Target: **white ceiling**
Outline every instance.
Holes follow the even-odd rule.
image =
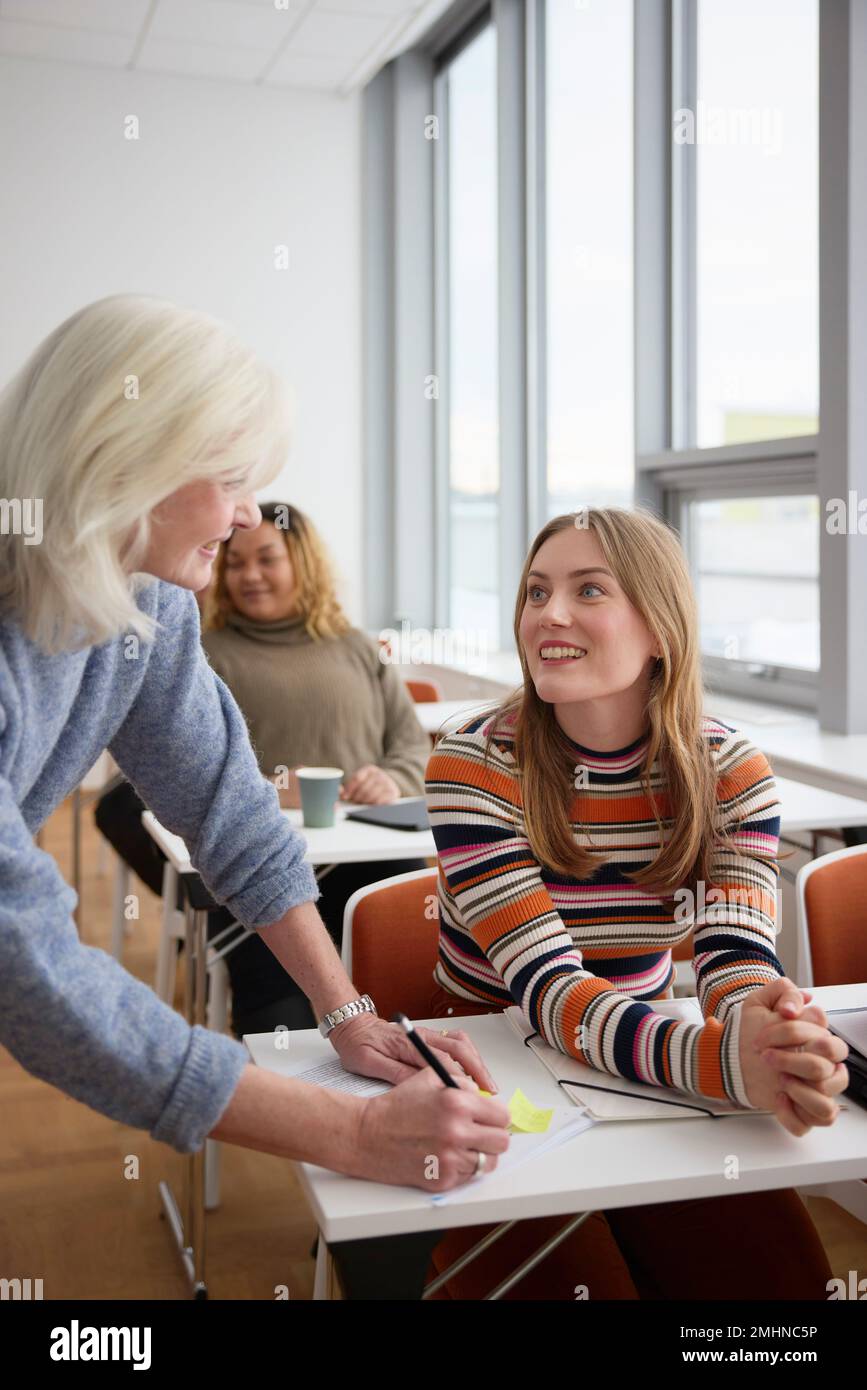
[[[345,94],[369,81],[386,61],[418,39],[448,6],[451,0],[0,0],[0,54],[84,65],[234,81],[268,87],[301,87]]]

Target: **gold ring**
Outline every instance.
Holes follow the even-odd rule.
[[[484,1172],[486,1167],[486,1154],[482,1151],[478,1151],[477,1162],[474,1174],[474,1176],[477,1176]]]

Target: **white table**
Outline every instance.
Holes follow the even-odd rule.
[[[714,697],[710,704],[723,710],[717,716],[745,733],[768,758],[773,768],[787,774],[776,776],[784,808],[784,834],[867,825],[867,783],[867,736],[845,736],[819,732],[815,719],[802,712],[780,717],[780,722],[750,722],[734,714],[725,718],[726,697]],[[460,699],[417,704],[414,711],[428,734],[442,733],[494,708],[497,702],[488,697],[481,700]],[[794,780],[803,771],[804,780]]]
[[[496,700],[488,696],[481,699],[471,700],[465,699],[418,703],[414,707],[414,711],[423,728],[430,734],[443,732],[445,728],[455,727],[495,707]]]
[[[314,866],[342,863],[435,857],[436,849],[432,831],[403,831],[345,820],[349,810],[358,809],[354,803],[340,803],[336,809],[336,824],[332,827],[319,829],[303,828],[300,810],[286,810],[281,813],[307,840],[306,860]],[[777,778],[777,787],[782,805],[781,834],[867,825],[867,801],[785,778]],[[142,822],[178,874],[195,872],[183,839],[161,826],[153,814],[146,810],[142,815]]]
[[[300,810],[282,812],[290,822],[303,833],[307,843],[306,859],[323,874],[336,863],[428,858],[437,854],[431,831],[407,832],[345,820],[352,803],[337,805],[335,826],[321,829],[303,829]],[[778,780],[782,806],[782,834],[867,823],[867,802],[782,779]],[[177,1204],[167,1184],[160,1183],[162,1199],[197,1297],[206,1297],[204,1273],[205,1151],[190,1156],[188,1167],[186,1229],[193,1234],[188,1241]],[[205,1024],[207,913],[186,909],[187,973],[185,1012],[189,1022]],[[141,821],[168,859],[163,884],[163,914],[175,913],[176,875],[196,875],[183,840],[162,827],[151,812],[143,812]],[[167,970],[167,952],[173,947],[170,935],[164,923],[157,966],[157,992]],[[221,958],[244,938],[235,933],[231,944],[222,944],[222,935],[210,944]]]
[[[779,776],[856,798],[867,797],[867,734],[844,735],[821,729],[815,714],[807,710],[786,709],[709,690],[704,704],[708,713],[741,731],[764,753]],[[449,727],[492,707],[513,688],[514,684],[504,684],[501,696],[443,701],[416,705],[416,714],[428,733],[438,732],[445,719]],[[509,681],[520,685],[521,675],[514,653],[507,657],[512,664],[503,676]]]
[[[506,1174],[493,1173],[466,1184],[454,1199],[436,1205],[422,1190],[356,1180],[305,1162],[295,1166],[321,1234],[316,1290],[322,1298],[329,1283],[327,1245],[335,1242],[655,1203],[867,1178],[867,1112],[849,1099],[833,1125],[797,1138],[787,1133],[772,1116],[741,1115],[718,1119],[600,1123],[561,1147]],[[460,1025],[474,1041],[506,1099],[517,1085],[538,1106],[562,1105],[564,1098],[553,1077],[524,1045],[501,1014],[460,1018]],[[288,1049],[276,1050],[272,1033],[245,1036],[244,1041],[257,1065],[288,1074],[297,1065],[333,1057],[333,1049],[314,1029],[291,1034]],[[814,997],[826,1010],[867,1005],[867,984],[817,988]],[[737,1151],[740,1176],[736,1184],[725,1177],[727,1156]],[[442,1020],[429,1020],[425,1026],[442,1028]]]
[[[335,825],[327,828],[304,828],[301,810],[284,810],[282,814],[292,826],[301,832],[307,842],[306,860],[314,867],[338,864],[385,861],[433,857],[437,853],[432,831],[406,831],[346,820],[349,811],[362,808],[357,803],[338,803],[335,812]],[[142,823],[169,861],[177,874],[196,873],[182,838],[165,829],[151,812],[145,810],[142,814]]]
[[[776,777],[776,784],[781,803],[781,834],[792,834],[805,831],[815,832],[867,824],[867,801],[783,777]]]

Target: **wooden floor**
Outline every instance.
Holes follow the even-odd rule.
[[[179,1198],[183,1190],[184,1158],[140,1132],[101,1116],[24,1072],[7,1051],[0,1048],[0,1278],[42,1279],[44,1299],[186,1299],[190,1294],[169,1229],[160,1214],[157,1183],[169,1178]],[[311,1298],[314,1266],[309,1251],[316,1232],[290,1162],[224,1144],[221,1207],[207,1217],[207,1274],[211,1299],[274,1299],[277,1287],[287,1285],[291,1299]],[[82,935],[87,944],[107,949],[110,941],[111,855],[105,852],[105,874],[98,874],[99,836],[86,810],[83,837]],[[827,1199],[808,1200],[835,1274],[847,1279],[851,1269],[867,1274],[867,1228]],[[137,977],[153,984],[158,930],[158,900],[134,879],[142,913],[126,940],[124,963]],[[71,879],[71,814],[65,803],[44,828],[43,848],[54,856],[67,879]],[[139,1158],[138,1180],[124,1175],[131,1154]]]

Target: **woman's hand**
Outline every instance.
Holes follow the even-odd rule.
[[[435,1192],[448,1190],[469,1180],[478,1172],[479,1153],[485,1154],[484,1172],[496,1169],[498,1156],[508,1150],[510,1115],[506,1104],[480,1095],[470,1082],[458,1089],[446,1088],[430,1067],[413,1071],[410,1078],[384,1095],[365,1101],[354,1147],[355,1175],[383,1182],[405,1184]]]
[[[346,1069],[356,1073],[398,1083],[413,1076],[420,1067],[430,1071],[402,1028],[371,1014],[363,1014],[339,1024],[329,1036]],[[459,1030],[439,1032],[419,1027],[416,1033],[430,1048],[445,1068],[457,1081],[472,1085],[471,1078],[484,1090],[495,1093],[498,1089],[474,1045],[465,1032]]]
[[[800,1137],[814,1125],[830,1126],[840,1111],[833,1098],[846,1089],[849,1079],[844,1062],[849,1046],[829,1032],[826,1018],[819,1006],[804,1007],[803,992],[785,977],[752,992],[741,1005],[740,1062],[748,1098],[757,1108],[772,1110],[785,1129]],[[798,1016],[792,1016],[792,1007],[802,1010]]]
[[[785,1019],[796,1019],[816,1023],[825,1031],[819,1039],[812,1038],[793,1050],[811,1052],[833,1059],[840,1055],[840,1040],[828,1030],[827,1016],[821,1006],[815,1004],[805,1007],[813,997],[810,991],[802,990],[785,980],[789,990],[781,996],[774,1010]],[[781,1080],[788,1098],[788,1106],[801,1122],[809,1125],[813,1122],[809,1113],[794,1099],[791,1091],[792,1083],[798,1084],[795,1078],[786,1071],[788,1049],[783,1045],[785,1034],[780,1039],[766,1038],[763,1033],[758,1040],[760,1045],[765,1046],[768,1060],[781,1069]],[[826,1094],[839,1094],[837,1083],[840,1075],[845,1075],[843,1090],[848,1084],[848,1071],[841,1061],[837,1063],[834,1075],[829,1082],[813,1083],[816,1089]],[[844,1044],[843,1057],[848,1056],[848,1045]],[[786,1106],[786,1099],[781,1099],[781,1105]],[[776,1049],[770,1045],[777,1041]],[[803,1002],[798,1004],[798,995]]]
[[[340,799],[363,804],[385,804],[401,798],[401,790],[387,772],[375,765],[365,765],[359,768],[340,791]]]

